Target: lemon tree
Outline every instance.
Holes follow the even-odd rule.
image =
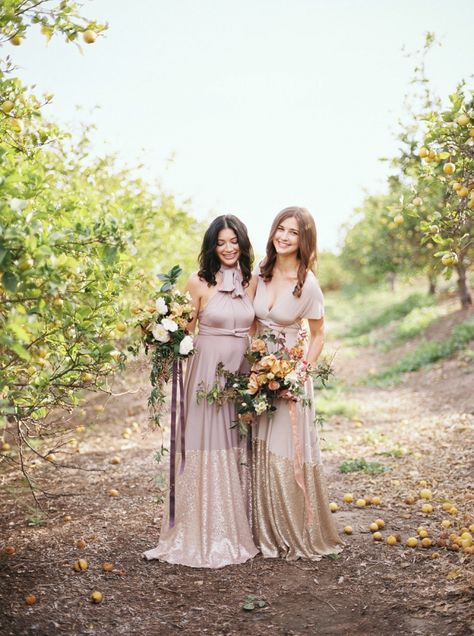
[[[46,415],[59,408],[72,410],[85,389],[101,389],[108,375],[126,362],[125,350],[133,335],[128,327],[129,319],[136,307],[144,302],[158,282],[156,275],[177,262],[189,273],[195,263],[197,247],[195,236],[201,232],[200,226],[186,210],[179,207],[171,196],[149,186],[131,170],[116,167],[113,157],[93,157],[87,127],[79,138],[74,138],[44,117],[42,106],[53,97],[39,99],[24,87],[10,64],[4,64],[0,74],[0,331],[0,429],[7,426],[14,430],[20,447],[48,430]],[[74,12],[76,4],[67,2],[56,3],[57,12],[47,9],[52,3],[32,2],[13,2],[6,0],[0,8],[0,32],[4,34],[3,46],[9,46],[13,32],[25,36],[28,28],[39,19],[35,12],[41,6],[48,18],[48,26],[74,40],[72,35],[92,26],[89,21],[82,22]]]

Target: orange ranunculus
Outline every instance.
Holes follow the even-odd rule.
[[[251,412],[247,412],[245,413],[239,414],[239,420],[243,423],[251,423],[253,419],[253,415]]]
[[[280,387],[280,383],[274,380],[272,380],[268,383],[268,387],[271,391],[275,391],[279,389]]]
[[[250,350],[253,352],[257,352],[262,353],[266,350],[266,345],[264,341],[260,339],[254,339],[251,344]]]
[[[253,395],[257,393],[259,389],[259,385],[257,381],[257,375],[253,373],[249,376],[249,378],[247,388],[247,393],[251,395]]]

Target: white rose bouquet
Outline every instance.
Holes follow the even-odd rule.
[[[194,309],[191,303],[191,296],[176,289],[176,282],[182,270],[177,264],[166,274],[159,275],[162,285],[155,297],[148,302],[146,306],[136,311],[137,325],[142,330],[142,339],[145,349],[145,354],[151,351],[152,363],[150,378],[152,389],[148,402],[152,412],[151,417],[152,421],[158,425],[165,409],[166,397],[166,385],[173,375],[173,366],[177,367],[182,360],[191,356],[194,352],[194,345],[192,336],[187,332],[187,327],[193,315]]]

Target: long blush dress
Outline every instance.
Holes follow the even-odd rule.
[[[302,558],[317,560],[323,555],[340,551],[341,544],[330,509],[322,466],[318,432],[314,422],[315,416],[312,379],[306,384],[306,394],[312,401],[312,407],[279,399],[276,403],[277,409],[270,419],[264,414],[258,418],[253,428],[253,523],[255,540],[264,557],[281,557],[291,560]],[[267,330],[285,333],[287,346],[291,347],[295,341],[304,319],[320,319],[323,315],[323,297],[318,281],[312,272],[308,272],[300,298],[294,297],[292,285],[277,297],[272,308],[268,307],[267,285],[259,275],[254,305],[258,326],[258,333]],[[293,408],[293,419],[289,410]]]
[[[195,340],[196,353],[189,359],[185,383],[185,470],[180,474],[180,447],[177,451],[175,524],[170,529],[166,505],[158,546],[144,553],[146,560],[154,559],[194,567],[218,568],[231,564],[243,563],[254,556],[258,551],[254,543],[250,526],[250,478],[245,439],[241,440],[238,427],[232,427],[236,419],[235,406],[230,402],[218,408],[204,400],[197,402],[196,394],[201,383],[209,388],[215,383],[216,366],[221,362],[227,370],[234,372],[241,370],[248,345],[248,332],[254,318],[252,303],[242,286],[241,272],[235,268],[221,269],[222,279],[215,292],[199,315],[199,333]]]

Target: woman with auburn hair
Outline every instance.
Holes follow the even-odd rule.
[[[248,345],[249,330],[254,320],[252,302],[247,293],[252,274],[253,253],[245,225],[234,215],[221,215],[214,220],[205,233],[199,258],[200,270],[191,276],[187,284],[195,309],[195,315],[188,329],[192,334],[198,322],[199,331],[195,341],[196,352],[188,362],[185,386],[185,430],[177,432],[176,460],[177,458],[175,510],[174,519],[170,519],[166,506],[158,546],[144,553],[146,560],[154,559],[195,567],[219,568],[231,564],[243,563],[257,553],[250,526],[250,481],[246,443],[242,443],[238,429],[233,424],[236,418],[235,405],[230,403],[219,406],[197,398],[199,388],[214,385],[218,364],[232,372],[241,370]],[[183,435],[185,444],[184,470],[180,460]]]
[[[275,402],[276,409],[270,420],[265,413],[259,416],[253,428],[253,512],[254,538],[264,557],[283,557],[290,561],[300,558],[316,560],[322,556],[340,551],[340,540],[330,511],[321,461],[318,432],[314,422],[315,416],[312,379],[305,384],[305,393],[311,406],[281,398]],[[306,208],[288,207],[281,211],[273,222],[266,248],[266,256],[252,282],[258,334],[268,330],[285,336],[285,345],[292,348],[306,319],[310,338],[306,344],[305,356],[309,365],[315,365],[323,347],[324,340],[323,295],[312,269],[316,261],[316,226],[313,218]]]

